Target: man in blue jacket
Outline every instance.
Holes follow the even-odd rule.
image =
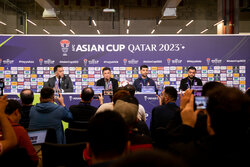
[[[153,80],[147,76],[148,74],[148,67],[147,65],[144,65],[140,66],[140,72],[141,74],[139,78],[134,81],[133,86],[137,89],[135,90],[141,92],[142,86],[153,86],[155,87],[155,91],[157,91],[156,85],[154,81],[155,80]]]
[[[40,103],[37,104],[31,108],[30,113],[30,121],[29,128],[32,129],[52,128],[56,130],[57,142],[58,144],[62,144],[66,143],[64,135],[63,125],[62,124],[62,120],[66,122],[73,120],[72,114],[71,113],[66,107],[64,103],[64,100],[61,94],[59,92],[59,97],[57,97],[57,101],[58,101],[60,105],[54,104],[55,100],[54,94],[54,90],[52,88],[46,87],[42,89],[40,93]]]

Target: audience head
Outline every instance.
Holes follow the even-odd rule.
[[[40,101],[43,102],[54,101],[54,92],[53,88],[48,87],[44,87],[41,89],[40,96]]]
[[[21,112],[20,114],[21,107],[20,103],[16,100],[14,100],[10,99],[9,101],[8,99],[8,105],[7,105],[5,110],[5,114],[9,115],[8,116],[13,122],[18,123],[21,117]]]
[[[246,97],[239,89],[235,88],[226,87],[224,88],[218,87],[220,88],[215,89],[208,94],[209,100],[208,98],[207,110],[209,115],[210,121],[211,126],[214,131],[216,135],[221,136],[228,136],[226,135],[235,136],[235,138],[238,134],[238,137],[246,131],[248,120],[249,105],[250,103],[249,98]]]
[[[21,101],[23,105],[32,105],[34,98],[34,94],[32,90],[30,89],[23,89],[20,93],[20,95]]]
[[[96,159],[109,160],[120,156],[126,151],[128,144],[128,129],[126,124],[124,120],[120,114],[116,112],[108,110],[106,110],[106,111],[98,113],[93,117],[90,119],[89,124],[88,132],[89,138],[89,146],[91,151]]]
[[[119,87],[117,91],[115,93],[112,99],[113,103],[115,104],[117,100],[123,98],[125,96],[130,95],[129,91],[128,91],[123,87]]]
[[[121,114],[121,115],[129,127],[132,128],[136,122],[137,120],[137,116],[138,112],[139,104],[138,100],[133,96],[128,95],[116,101],[114,108],[114,112],[115,111]]]
[[[133,95],[134,97],[136,89],[135,88],[133,85],[127,84],[125,87],[126,91],[127,89],[132,97]]]
[[[94,95],[94,92],[92,88],[88,87],[87,87],[83,89],[81,93],[81,97],[82,101],[87,102],[91,102],[92,99]]]
[[[166,86],[162,92],[161,97],[162,104],[167,104],[169,102],[175,102],[177,99],[177,91],[174,87],[170,86]]]
[[[159,150],[145,150],[143,151],[137,151],[128,155],[128,156],[123,157],[114,163],[112,167],[126,167],[137,166],[156,167],[186,167],[184,160],[168,152],[164,152]]]
[[[194,66],[190,66],[188,69],[188,78],[193,79],[195,76],[196,72],[196,68]]]
[[[212,90],[213,89],[221,87],[221,88],[225,88],[225,85],[219,82],[213,81],[209,82],[207,82],[203,85],[202,90],[202,96],[207,96],[208,92]]]
[[[250,88],[248,88],[245,93],[249,98],[250,96]]]

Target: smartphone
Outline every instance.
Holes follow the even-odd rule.
[[[195,96],[194,99],[194,110],[199,109],[206,109],[207,105],[207,103],[208,97],[204,96]]]

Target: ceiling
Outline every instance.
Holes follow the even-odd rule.
[[[167,1],[165,0],[110,0],[110,8],[115,8],[115,13],[104,13],[103,9],[109,7],[109,0],[45,0],[50,2],[55,9],[57,16],[55,19],[44,19],[42,16],[44,8],[34,0],[0,0],[0,20],[8,25],[0,25],[0,33],[5,34],[19,33],[14,30],[17,29],[25,33],[27,31],[28,34],[46,34],[45,30],[51,34],[72,34],[71,29],[76,34],[97,34],[97,30],[99,30],[100,34],[127,34],[127,29],[129,30],[129,34],[151,34],[154,28],[154,34],[176,34],[181,28],[182,30],[179,34],[198,34],[205,29],[208,28],[207,34],[217,34],[216,27],[213,26],[218,20],[217,0],[202,1],[200,0],[168,0],[169,1],[180,1],[177,7],[177,17],[174,19],[163,19],[162,12]],[[248,8],[249,0],[242,0],[241,9],[246,9],[243,13],[241,19],[243,21],[242,25],[248,26],[250,20]],[[27,18],[36,24],[38,26],[35,26],[28,22],[27,25],[27,30],[25,24],[25,13],[27,13]],[[194,20],[189,26],[185,26],[190,20]],[[59,20],[62,20],[66,25],[65,27]],[[127,25],[128,20],[130,20],[130,26]],[[96,26],[94,25],[92,20],[95,20]],[[160,24],[158,20],[162,20]]]

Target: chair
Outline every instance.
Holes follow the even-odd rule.
[[[65,144],[45,143],[42,146],[42,156],[43,166],[46,167],[52,167],[61,166],[68,167],[85,166],[88,164],[87,163],[83,158],[83,150],[85,149],[86,145],[86,143],[82,142],[83,143]]]
[[[69,122],[69,128],[85,129],[88,129],[88,121],[73,121]]]
[[[88,140],[88,130],[86,129],[78,129],[72,128],[69,128],[65,129],[66,142],[67,144],[74,143],[83,142],[87,142]]]

